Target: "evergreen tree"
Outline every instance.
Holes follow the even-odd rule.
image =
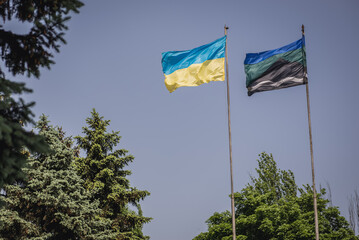
[[[91,117],[87,118],[86,121],[88,126],[83,128],[84,137],[78,136],[76,138],[79,148],[83,150],[86,156],[77,158],[75,163],[77,168],[78,173],[84,181],[84,185],[92,194],[94,199],[99,199],[102,212],[101,216],[112,221],[112,226],[118,233],[117,239],[135,240],[140,239],[148,239],[148,237],[143,235],[142,230],[143,223],[148,223],[151,219],[147,217],[143,217],[139,202],[151,193],[147,191],[142,191],[130,186],[127,176],[131,174],[131,171],[123,169],[135,158],[131,155],[127,155],[128,150],[122,149],[114,150],[120,140],[119,132],[108,133],[107,128],[110,122],[109,120],[104,120],[94,108],[91,113]],[[137,207],[138,211],[136,212],[130,209],[129,205]]]
[[[78,10],[83,4],[77,0],[58,0],[48,1],[26,0],[5,0],[0,2],[0,16],[2,20],[0,27],[0,55],[3,62],[2,66],[6,67],[8,72],[12,73],[13,75],[24,74],[38,78],[40,74],[40,68],[44,67],[49,68],[54,63],[53,58],[53,52],[59,52],[60,43],[65,43],[64,32],[67,28],[65,22],[70,19],[70,12],[78,12]],[[0,67],[0,189],[4,183],[11,183],[22,176],[20,170],[24,165],[26,161],[26,155],[22,154],[23,147],[32,152],[46,152],[46,146],[39,136],[25,129],[22,125],[33,124],[31,108],[35,103],[26,103],[20,98],[13,95],[31,92],[31,90],[25,87],[25,84],[11,81],[6,77],[5,70]],[[14,21],[25,24],[29,29],[28,33],[23,34],[19,34],[5,28],[5,22]]]
[[[256,240],[260,239],[281,240],[308,240],[315,239],[313,199],[313,193],[310,186],[306,185],[302,188],[298,188],[295,182],[294,175],[290,170],[286,171],[278,169],[276,163],[273,159],[272,155],[261,153],[258,162],[260,168],[256,169],[258,177],[251,177],[251,184],[249,184],[239,193],[235,193],[235,205],[236,227],[237,239],[244,240]],[[317,196],[319,220],[320,239],[325,240],[357,240],[348,223],[340,213],[337,207],[332,207],[328,206],[329,201],[324,198],[325,190],[321,189]],[[208,228],[208,232],[199,234],[194,240],[232,240],[232,233],[231,214],[227,211],[222,213],[216,213],[207,220]]]
[[[31,155],[29,158],[27,167],[23,169],[27,176],[24,181],[13,185],[4,185],[4,189],[0,198],[5,204],[4,208],[0,211],[0,239],[12,240],[15,239],[35,239],[39,240],[44,239],[62,240],[69,239],[111,239],[114,235],[109,221],[98,216],[102,210],[98,207],[98,202],[90,200],[90,194],[83,186],[83,181],[77,174],[73,165],[74,157],[74,151],[72,148],[72,140],[65,135],[61,128],[56,128],[48,124],[47,118],[42,115],[40,121],[36,124],[39,131],[51,149],[50,153],[43,154],[43,153]]]
[[[22,99],[16,100],[13,97],[14,94],[20,94],[26,92],[30,92],[30,89],[27,89],[24,84],[12,82],[0,77],[0,190],[5,183],[10,184],[23,177],[23,174],[20,169],[25,165],[27,157],[24,151],[24,146],[28,151],[35,152],[45,152],[48,150],[47,146],[41,137],[23,128],[22,124],[26,125],[33,122],[32,119],[33,114],[30,109],[35,103],[26,104]]]

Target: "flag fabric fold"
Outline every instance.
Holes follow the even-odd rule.
[[[258,53],[248,53],[244,62],[244,66],[246,75],[246,86],[248,90],[248,96],[250,96],[256,92],[260,92],[290,87],[305,84],[306,82],[306,66],[305,43],[304,35],[302,38],[297,41],[280,48]]]
[[[182,51],[171,51],[162,53],[162,66],[165,79],[165,85],[169,92],[172,92],[179,87],[186,86],[198,86],[204,83],[207,83],[211,81],[225,81],[224,64],[225,58],[226,36],[225,36],[210,43],[190,50]]]

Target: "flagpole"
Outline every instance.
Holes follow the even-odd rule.
[[[226,71],[227,93],[227,97],[228,115],[228,122],[229,142],[229,149],[230,165],[230,169],[231,189],[231,201],[232,221],[232,232],[233,240],[236,240],[236,231],[235,216],[234,199],[233,180],[232,156],[232,150],[231,131],[230,111],[230,103],[229,84],[228,64],[227,44],[227,37],[226,39],[225,55]],[[225,32],[225,36],[227,36],[228,25],[227,27],[225,24],[224,28]]]
[[[319,226],[318,221],[317,202],[317,197],[315,183],[315,177],[314,164],[313,151],[312,136],[311,119],[310,110],[309,91],[306,66],[305,65],[306,91],[307,106],[308,118],[309,134],[310,144],[311,164],[312,172],[313,192],[314,213],[315,219],[315,232],[316,240],[319,240]],[[304,36],[304,25],[302,25],[302,36]]]

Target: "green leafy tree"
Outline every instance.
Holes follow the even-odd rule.
[[[308,240],[315,239],[313,200],[313,193],[310,186],[306,185],[302,188],[298,188],[295,182],[294,175],[290,170],[286,171],[278,169],[276,163],[272,156],[262,152],[258,161],[259,166],[256,170],[258,177],[251,177],[251,183],[246,186],[241,192],[235,194],[235,205],[236,227],[237,239],[244,240],[256,240],[260,239],[279,240]],[[345,218],[341,216],[337,207],[332,207],[328,206],[329,201],[324,198],[325,190],[321,189],[320,193],[317,195],[318,201],[320,239],[325,240],[357,240],[354,234]],[[201,233],[193,240],[232,240],[232,235],[231,214],[227,211],[222,213],[216,213],[207,220],[208,228],[208,232]]]
[[[61,128],[55,127],[49,125],[46,117],[42,115],[40,121],[36,124],[39,130],[39,134],[43,136],[46,142],[51,147],[51,152],[31,155],[28,162],[28,166],[23,169],[27,176],[24,181],[11,185],[4,185],[4,189],[0,198],[5,204],[0,213],[0,239],[12,240],[15,239],[35,239],[39,240],[46,239],[60,240],[69,239],[110,239],[114,236],[114,232],[111,228],[110,221],[104,219],[99,216],[101,210],[98,206],[98,202],[90,200],[90,194],[83,186],[83,181],[77,174],[73,165],[74,157],[74,151],[72,148],[72,140],[64,134]]]
[[[142,191],[130,186],[127,176],[132,172],[124,168],[135,159],[133,156],[127,154],[128,151],[124,149],[115,149],[120,140],[119,131],[108,133],[107,128],[110,122],[109,120],[104,120],[94,108],[91,113],[91,117],[87,118],[86,121],[88,126],[83,128],[84,137],[78,136],[76,138],[79,148],[85,152],[85,157],[78,157],[75,162],[78,173],[84,181],[84,185],[92,194],[94,199],[99,199],[102,212],[101,216],[112,221],[112,226],[117,232],[117,239],[135,240],[136,239],[148,239],[148,237],[143,235],[142,230],[143,223],[148,223],[151,219],[147,217],[143,217],[139,202],[151,193],[147,191]],[[130,205],[137,207],[137,211],[131,210]]]
[[[45,152],[47,148],[39,136],[25,129],[22,125],[33,124],[31,108],[35,103],[25,103],[24,100],[15,96],[31,92],[31,89],[26,88],[24,83],[15,82],[10,80],[6,77],[6,71],[12,73],[13,76],[27,74],[28,78],[32,76],[38,78],[40,75],[40,68],[44,67],[49,68],[54,63],[53,58],[53,53],[59,51],[60,44],[65,42],[64,33],[67,28],[66,23],[70,18],[70,12],[78,12],[78,10],[83,4],[77,0],[57,0],[49,1],[27,0],[4,0],[0,2],[0,17],[2,20],[0,27],[0,53],[1,59],[6,70],[0,66],[0,188],[5,183],[11,183],[22,177],[21,168],[25,165],[27,155],[22,154],[24,147],[29,151],[34,152]],[[6,29],[6,22],[14,21],[29,27],[29,31],[23,35]]]

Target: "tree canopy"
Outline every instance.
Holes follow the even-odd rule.
[[[22,126],[33,123],[33,115],[31,109],[35,102],[27,103],[16,95],[31,92],[31,89],[25,87],[25,84],[9,80],[6,72],[10,72],[13,76],[27,74],[28,77],[32,76],[38,78],[40,75],[40,68],[44,67],[49,68],[54,63],[53,56],[53,52],[58,52],[61,43],[65,43],[64,34],[67,29],[66,23],[70,18],[70,13],[73,12],[77,13],[79,8],[84,4],[77,0],[58,0],[48,1],[26,0],[6,0],[0,2],[0,16],[2,20],[0,27],[0,54],[5,70],[0,65],[0,188],[5,183],[11,183],[22,177],[21,169],[24,165],[26,161],[26,157],[23,153],[25,147],[29,152],[44,152],[47,150],[46,145],[40,137],[30,131],[27,130]],[[29,27],[29,31],[24,34],[20,34],[6,28],[6,23],[12,21],[23,25]]]
[[[4,190],[0,198],[5,204],[0,213],[0,239],[68,239],[114,239],[114,232],[111,228],[111,222],[99,216],[101,212],[98,201],[93,201],[89,193],[83,186],[83,181],[77,174],[73,165],[74,157],[74,152],[71,138],[66,137],[61,128],[49,125],[46,117],[42,116],[40,120],[37,124],[37,128],[51,149],[50,153],[33,154],[29,157],[28,166],[23,169],[27,177],[21,182],[11,185],[4,185]]]
[[[257,177],[251,176],[251,182],[240,192],[235,193],[235,210],[237,239],[244,240],[256,240],[260,239],[279,240],[304,240],[315,239],[313,199],[313,193],[311,188],[308,184],[300,188],[296,185],[293,172],[279,169],[272,156],[262,152],[258,160]],[[353,240],[358,239],[354,234],[345,218],[341,216],[338,207],[334,207],[328,206],[329,201],[325,198],[325,189],[321,189],[317,196],[319,220],[320,239],[334,240]],[[231,214],[227,211],[220,213],[214,213],[206,222],[208,225],[208,231],[200,234],[193,239],[196,240],[232,240],[232,235]]]
[[[75,137],[77,141],[79,148],[84,151],[85,156],[77,158],[75,163],[78,173],[84,181],[84,187],[91,192],[93,199],[99,199],[102,212],[101,217],[111,220],[113,229],[117,232],[119,239],[133,240],[142,239],[149,239],[142,232],[142,227],[144,223],[148,223],[151,219],[143,216],[139,202],[151,193],[147,191],[141,190],[131,186],[127,176],[131,175],[131,171],[124,168],[135,159],[133,156],[127,154],[128,151],[124,149],[114,149],[119,144],[120,140],[119,132],[107,132],[107,128],[110,124],[110,120],[104,120],[94,108],[90,117],[86,119],[87,126],[83,128],[84,137],[80,136]],[[137,209],[137,212],[131,209],[131,205]]]

